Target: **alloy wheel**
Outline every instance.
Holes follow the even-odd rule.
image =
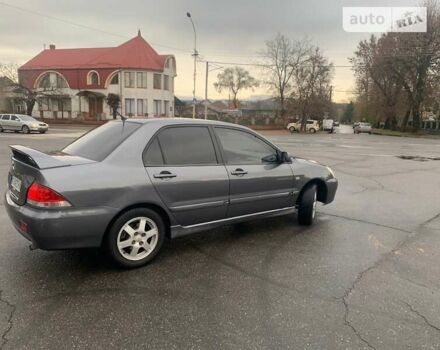
[[[147,217],[136,217],[125,223],[120,230],[117,237],[117,246],[120,254],[127,260],[136,261],[144,259],[153,252],[158,242],[159,234],[158,227],[154,221]]]

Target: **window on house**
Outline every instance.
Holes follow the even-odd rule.
[[[153,88],[156,89],[161,89],[162,87],[161,81],[162,77],[162,75],[157,73],[154,73],[154,77]]]
[[[154,100],[154,115],[156,116],[160,116],[162,112],[161,109],[161,102],[163,101],[159,100]]]
[[[71,111],[71,99],[69,98],[65,98],[67,99],[62,99],[62,110],[65,111]]]
[[[136,111],[135,110],[135,99],[130,98],[126,98],[125,101],[125,113],[127,116],[131,116],[135,115]]]
[[[147,72],[137,72],[137,88],[147,88]]]
[[[135,72],[125,72],[124,81],[125,79],[125,87],[128,88],[134,88],[135,86]]]
[[[40,79],[39,86],[41,88],[50,88],[51,86],[50,78],[50,74],[46,74],[43,78]]]
[[[146,100],[142,99],[137,99],[137,115],[140,116],[144,116],[147,111],[145,107],[146,107]]]
[[[170,90],[169,77],[168,75],[164,75],[164,90]]]
[[[87,81],[88,85],[99,85],[99,76],[97,72],[92,72],[94,71],[90,72],[89,72]]]
[[[42,98],[38,99],[39,110],[44,111],[48,111],[49,109],[49,99],[47,98]]]
[[[62,76],[57,74],[56,77],[56,86],[59,88],[67,88],[68,86],[66,81]]]
[[[169,112],[170,108],[170,106],[169,108],[170,104],[169,101],[164,101],[164,112],[166,116],[169,116],[170,114]]]
[[[115,74],[112,78],[110,82],[110,85],[118,85],[119,83],[119,74]]]

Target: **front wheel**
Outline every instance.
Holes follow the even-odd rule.
[[[316,133],[316,129],[315,128],[311,128],[310,131],[312,133]]]
[[[28,134],[30,133],[30,130],[28,126],[24,125],[22,128],[22,132]]]
[[[164,240],[166,231],[164,222],[159,214],[151,209],[143,208],[137,208],[129,211],[120,216],[114,223],[108,234],[106,243],[108,252],[115,262],[126,268],[133,268],[142,266],[152,261],[162,247]]]
[[[317,189],[316,185],[309,185],[304,191],[301,197],[298,210],[298,223],[301,225],[311,225],[313,222],[316,214],[317,198]]]

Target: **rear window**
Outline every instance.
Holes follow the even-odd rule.
[[[107,157],[110,153],[128,137],[142,125],[138,123],[117,121],[115,122],[109,122],[101,126],[90,131],[70,144],[62,150],[63,153],[71,155],[78,156],[97,161],[101,161]]]

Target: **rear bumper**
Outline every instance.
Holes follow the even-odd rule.
[[[5,208],[13,224],[20,234],[30,241],[35,248],[40,248],[46,250],[97,247],[101,246],[102,240],[106,229],[111,220],[116,214],[116,209],[107,207],[53,210],[41,209],[37,209],[27,205],[19,206],[13,202],[8,191],[5,200]]]
[[[334,200],[336,192],[338,186],[338,182],[336,178],[332,178],[327,180],[326,181],[327,189],[327,193],[326,200],[324,204],[328,204],[330,203]]]

